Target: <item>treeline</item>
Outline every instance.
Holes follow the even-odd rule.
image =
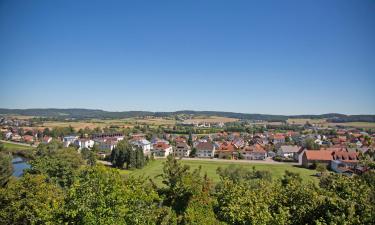
[[[77,152],[66,149],[55,150],[54,146],[45,146],[37,151],[38,158],[31,162],[32,167],[21,179],[9,179],[0,190],[0,224],[159,224],[170,225],[203,224],[207,225],[228,224],[281,224],[375,224],[375,173],[370,173],[353,177],[326,174],[321,177],[319,185],[303,181],[299,175],[286,171],[282,178],[273,180],[268,171],[249,170],[236,166],[217,169],[221,180],[214,185],[207,175],[202,174],[200,168],[193,170],[172,157],[168,157],[160,175],[163,185],[158,187],[152,180],[153,178],[122,176],[114,169],[96,165],[88,166]]]

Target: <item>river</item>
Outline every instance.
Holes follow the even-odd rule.
[[[30,168],[30,164],[23,158],[18,156],[12,159],[13,168],[14,170],[12,175],[16,177],[21,177],[23,175],[24,171],[24,169],[26,169]]]

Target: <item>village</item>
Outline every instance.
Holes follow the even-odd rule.
[[[170,155],[179,158],[209,159],[233,161],[255,161],[271,163],[289,163],[312,169],[316,169],[318,165],[323,165],[329,170],[347,175],[361,174],[370,168],[360,162],[366,159],[373,160],[375,145],[375,134],[371,129],[366,131],[356,128],[324,128],[310,124],[301,125],[297,130],[295,125],[289,131],[285,126],[281,127],[269,126],[264,125],[257,129],[253,128],[251,132],[229,131],[231,123],[196,123],[191,125],[195,127],[216,127],[220,128],[217,133],[203,134],[195,134],[191,132],[184,134],[167,133],[162,130],[157,133],[150,131],[146,134],[136,129],[132,129],[125,133],[117,129],[102,131],[86,129],[87,133],[81,130],[78,132],[71,128],[65,128],[72,133],[64,135],[53,134],[48,128],[42,129],[22,129],[26,125],[30,125],[30,121],[4,117],[0,120],[2,139],[9,142],[36,146],[40,144],[47,144],[53,141],[59,142],[65,147],[74,147],[79,151],[86,149],[95,151],[97,158],[101,160],[109,160],[112,150],[116,148],[117,143],[125,139],[131,145],[142,149],[145,156],[156,158],[165,158]]]

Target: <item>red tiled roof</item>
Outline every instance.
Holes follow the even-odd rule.
[[[214,145],[210,142],[200,142],[196,147],[197,150],[212,150],[214,149]]]
[[[218,151],[233,151],[237,148],[234,146],[235,145],[229,142],[222,142],[224,143],[220,144]]]
[[[333,159],[332,154],[333,151],[327,150],[306,150],[305,153],[307,160],[316,160],[329,161]]]
[[[248,152],[266,152],[264,148],[264,147],[259,144],[253,144],[255,145],[247,146],[241,150]]]
[[[47,136],[44,136],[43,139],[46,143],[51,137]]]
[[[165,143],[166,142],[157,142],[157,143],[153,145],[154,149],[164,150],[170,147],[170,145]]]
[[[358,161],[358,154],[359,156],[358,152],[351,152],[345,151],[339,150],[341,151],[334,151],[333,153],[333,157],[335,160],[352,161]]]

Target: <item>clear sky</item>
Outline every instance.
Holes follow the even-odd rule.
[[[214,110],[253,113],[286,114],[316,114],[332,112],[352,114],[375,114],[375,0],[346,0],[242,1],[198,0],[144,1],[140,0],[126,1],[29,0],[0,0],[0,108],[91,108],[115,111],[130,110],[170,111],[185,109],[198,110]]]

